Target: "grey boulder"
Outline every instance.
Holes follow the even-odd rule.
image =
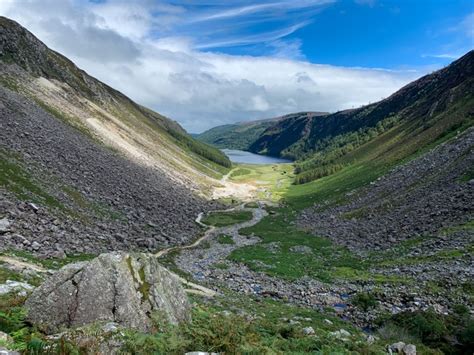
[[[11,223],[7,218],[3,218],[1,219],[0,220],[0,234],[6,233],[10,231]]]
[[[175,324],[190,319],[190,305],[184,290],[178,278],[159,264],[156,257],[150,254],[136,253],[108,253],[99,256],[91,261],[69,264],[53,275],[34,291],[26,302],[28,320],[46,333],[54,333],[66,328],[77,327],[97,322],[114,322],[124,327],[147,331],[152,327],[151,315],[164,317],[168,321]]]

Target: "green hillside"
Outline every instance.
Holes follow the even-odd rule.
[[[365,163],[378,166],[392,165],[424,149],[441,141],[452,133],[463,130],[473,124],[474,96],[474,50],[447,67],[409,84],[385,100],[353,110],[348,110],[321,117],[308,117],[300,116],[281,121],[269,128],[251,145],[250,150],[254,152],[297,159],[296,168],[297,176],[295,180],[296,184],[305,183],[323,177],[356,164]]]
[[[303,113],[298,113],[267,119],[225,125],[214,127],[194,137],[199,140],[219,148],[246,150],[250,150],[255,141],[257,141],[262,135],[280,122],[284,122],[291,121],[300,117],[310,117],[326,115],[326,113],[316,112],[305,112]],[[272,155],[270,151],[267,155]]]

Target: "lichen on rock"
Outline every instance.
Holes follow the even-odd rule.
[[[103,254],[91,261],[72,264],[66,266],[46,280],[43,285],[36,289],[26,302],[28,313],[28,320],[47,333],[56,332],[63,328],[77,327],[96,322],[114,322],[125,327],[146,331],[152,327],[151,314],[158,313],[172,323],[190,320],[190,305],[184,290],[178,278],[168,270],[161,266],[153,255],[140,253],[110,253]]]

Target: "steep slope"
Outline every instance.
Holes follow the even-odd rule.
[[[286,120],[291,120],[297,117],[307,115],[316,116],[325,115],[325,113],[315,112],[308,113],[297,113],[273,118],[254,121],[242,122],[234,124],[224,125],[215,127],[196,136],[197,139],[204,142],[220,148],[236,149],[243,150],[249,150],[255,141],[262,135],[265,130],[275,126],[276,123]],[[272,155],[270,151],[267,155]]]
[[[463,134],[441,145],[406,164],[397,167],[364,188],[353,193],[341,203],[328,208],[320,204],[302,213],[299,221],[301,226],[316,233],[329,236],[339,243],[356,250],[367,249],[376,249],[381,250],[395,245],[406,239],[435,234],[448,227],[467,224],[473,218],[474,210],[474,128],[470,128]],[[465,243],[473,243],[472,233],[463,237]],[[460,242],[453,238],[445,242],[453,242],[452,248]]]
[[[225,167],[229,167],[230,163],[226,156],[217,150],[192,139],[177,123],[166,118],[135,103],[121,93],[88,75],[63,56],[49,49],[29,32],[13,21],[0,17],[1,40],[0,44],[2,67],[1,78],[3,85],[33,99],[50,112],[84,132],[127,155],[132,159],[148,166],[160,168],[171,178],[188,186],[192,186],[197,190],[202,190],[214,183],[208,176],[218,177]]]
[[[194,192],[210,190],[229,164],[229,160],[217,150],[194,140],[176,123],[136,104],[122,94],[86,74],[64,57],[50,50],[30,33],[16,23],[0,17],[0,218],[2,225],[0,247],[4,249],[21,249],[47,256],[77,253],[96,253],[107,250],[156,249],[166,246],[184,243],[195,237],[200,228],[193,222],[198,213],[214,207]]]
[[[297,183],[304,183],[332,173],[356,162],[375,162],[391,165],[442,139],[451,132],[465,129],[473,124],[474,96],[474,50],[443,69],[425,76],[404,87],[390,97],[379,102],[357,109],[344,111],[321,117],[301,117],[297,119],[279,121],[275,126],[268,128],[256,142],[250,146],[251,151],[260,152],[298,159],[297,170]]]

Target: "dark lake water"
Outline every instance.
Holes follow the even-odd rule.
[[[291,163],[291,160],[284,159],[280,158],[261,155],[239,150],[227,149],[222,149],[222,152],[226,154],[232,162],[238,163],[255,164],[274,164],[287,163]]]

